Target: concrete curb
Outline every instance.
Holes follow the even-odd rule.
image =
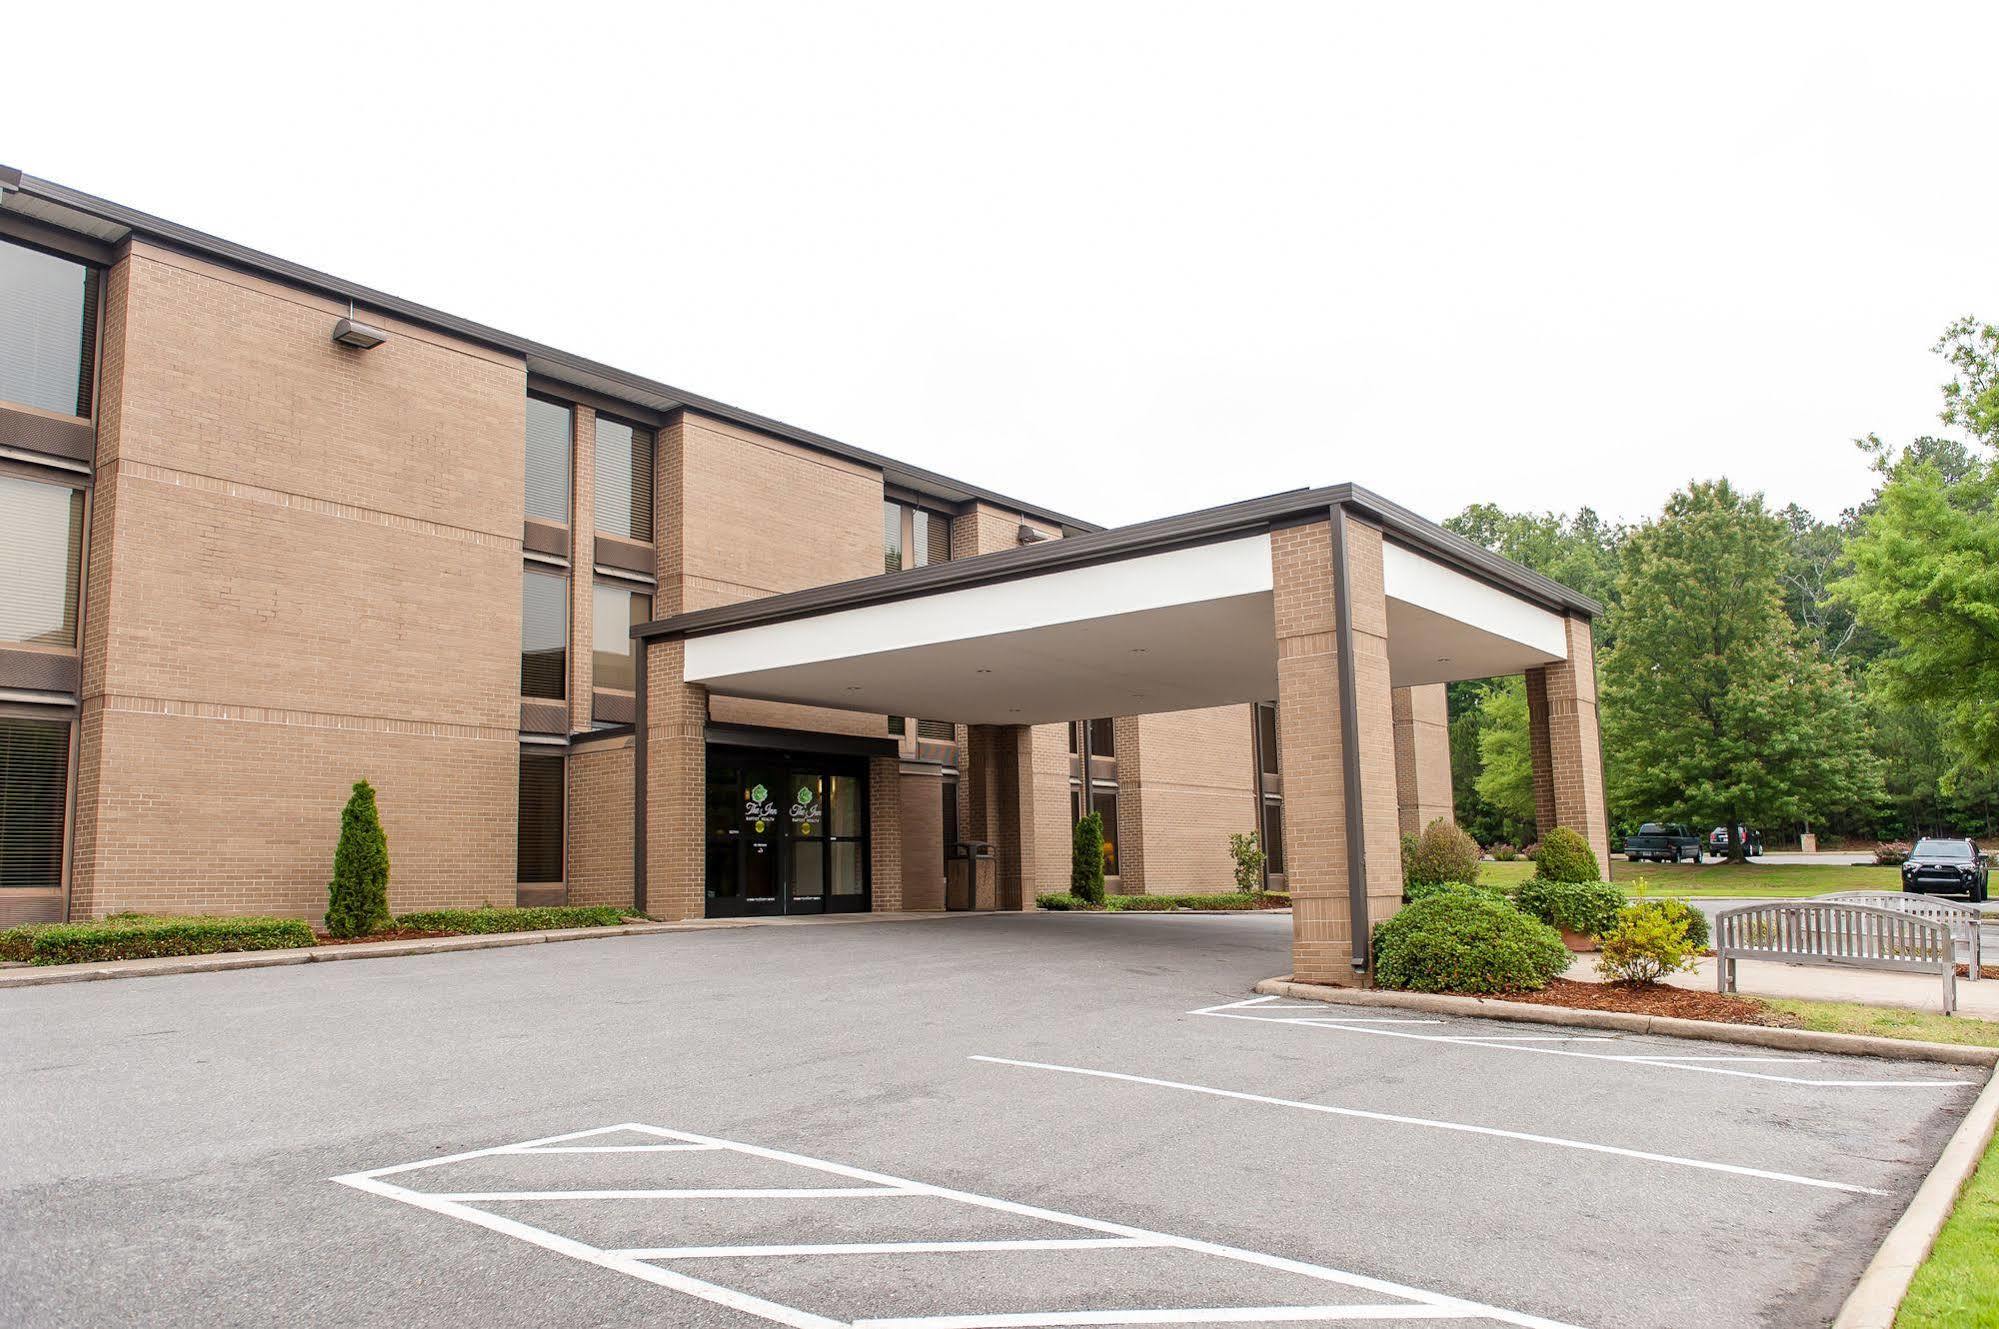
[[[1964,1186],[1978,1165],[1999,1124],[1999,1076],[1989,1081],[1899,1220],[1891,1230],[1833,1323],[1833,1329],[1891,1329],[1918,1268],[1930,1253]]]
[[[1584,1010],[1475,997],[1343,988],[1293,982],[1287,978],[1269,978],[1254,985],[1255,993],[1330,1003],[1390,1007],[1463,1017],[1600,1029],[1698,1039],[1787,1050],[1870,1056],[1991,1067],[1999,1064],[1999,1049],[1901,1040],[1871,1036],[1722,1023],[1618,1012]]]
[[[874,922],[913,922],[932,918],[979,917],[970,913],[939,912],[932,914],[863,914],[801,918],[703,920],[458,936],[321,947],[232,952],[0,970],[0,991],[25,987],[434,954],[608,938],[737,929],[749,927]]]

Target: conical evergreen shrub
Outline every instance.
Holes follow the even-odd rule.
[[[336,937],[356,937],[394,927],[387,900],[390,863],[385,834],[377,811],[375,789],[365,780],[356,782],[342,815],[326,914],[327,931]]]
[[[1100,813],[1093,811],[1077,822],[1073,833],[1071,894],[1089,904],[1101,904],[1104,898],[1105,882],[1103,836],[1103,821]]]

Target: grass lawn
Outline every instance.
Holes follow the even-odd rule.
[[[1865,1005],[1780,998],[1758,997],[1763,1006],[1799,1017],[1805,1030],[1857,1034],[1931,1042],[1999,1048],[1999,1023],[1960,1016],[1947,1017],[1935,1012]]]
[[[1611,879],[1631,890],[1642,877],[1648,894],[1709,898],[1797,898],[1848,890],[1899,890],[1899,871],[1892,867],[1797,864],[1677,864],[1631,863],[1621,858],[1612,859]],[[1516,886],[1532,876],[1535,864],[1527,860],[1483,863],[1480,881],[1501,886]]]
[[[1999,1140],[1995,1140],[1962,1192],[1928,1259],[1918,1270],[1896,1318],[1895,1329],[1994,1329],[1999,1326],[1999,1217]]]

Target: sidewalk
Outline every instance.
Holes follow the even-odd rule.
[[[42,966],[11,963],[0,967],[0,991],[17,987],[380,958],[656,934],[756,927],[819,926],[876,922],[902,922],[983,916],[969,911],[922,911],[704,920],[536,931],[461,935],[425,939],[361,943]]]
[[[1809,966],[1794,966],[1765,961],[1742,960],[1737,962],[1737,990],[1742,994],[1861,1004],[1941,1012],[1942,984],[1938,976]],[[1999,981],[1989,978],[1974,982],[1961,977],[1956,984],[1958,1015],[1999,1022]],[[1716,990],[1715,959],[1701,958],[1695,971],[1673,975],[1661,981],[1675,986],[1712,992]],[[1563,977],[1579,982],[1601,982],[1593,955],[1577,955]]]

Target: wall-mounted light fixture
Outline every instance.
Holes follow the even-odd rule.
[[[337,344],[357,350],[366,351],[382,344],[389,338],[386,331],[358,321],[351,316],[338,319],[333,329],[332,340]]]

